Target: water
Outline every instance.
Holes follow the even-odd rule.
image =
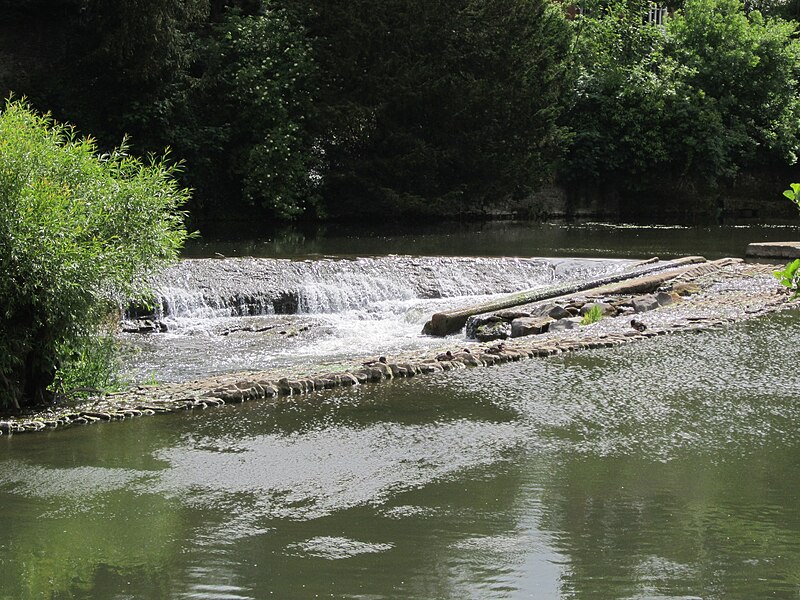
[[[711,599],[798,598],[800,594],[800,431],[800,381],[796,376],[799,314],[792,312],[719,330],[653,339],[633,345],[322,393],[277,405],[262,402],[0,440],[0,598],[176,598],[366,598]]]
[[[799,313],[774,316],[716,331],[654,339],[629,346],[320,393],[276,405],[266,402],[0,439],[0,599],[54,599],[471,598],[736,600],[800,598],[800,433],[800,380],[796,377]],[[429,313],[523,281],[529,287],[620,270],[629,259],[690,254],[741,256],[747,241],[797,239],[800,230],[790,227],[666,228],[495,224],[458,228],[441,236],[425,230],[359,235],[347,228],[227,244],[198,242],[187,251],[194,256],[272,256],[292,262],[213,260],[160,282],[168,334],[124,336],[132,377],[182,380],[215,371],[302,364],[372,352],[390,353],[426,344],[418,332]],[[493,259],[503,257],[593,256],[592,261]],[[483,260],[426,258],[462,255]]]
[[[768,225],[743,223],[720,226],[649,225],[594,223],[537,223],[509,221],[459,224],[435,224],[401,227],[391,222],[382,226],[344,223],[304,228],[289,228],[264,234],[262,224],[225,232],[223,237],[209,236],[192,241],[186,248],[186,257],[238,256],[254,256],[278,258],[318,258],[324,256],[384,256],[388,254],[426,256],[543,256],[628,258],[647,258],[656,255],[666,259],[689,254],[699,254],[711,259],[729,256],[743,256],[748,242],[800,240],[800,224],[795,221]]]
[[[434,312],[487,300],[489,295],[586,280],[618,273],[632,264],[630,260],[612,259],[429,257],[394,256],[373,258],[304,260],[248,259],[188,259],[160,274],[153,284],[159,321],[169,328],[167,333],[144,336],[137,334],[121,336],[126,348],[125,372],[133,380],[181,381],[215,373],[315,364],[354,357],[395,353],[438,345],[441,340],[420,335],[424,324]]]

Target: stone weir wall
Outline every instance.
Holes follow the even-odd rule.
[[[294,314],[300,312],[333,312],[361,307],[365,302],[414,298],[431,299],[468,295],[495,294],[567,280],[582,279],[622,270],[630,261],[581,259],[428,257],[391,256],[371,258],[301,260],[250,258],[194,259],[183,260],[160,273],[150,283],[155,295],[153,304],[155,309],[131,306],[125,316],[127,321],[173,317],[246,316],[269,314]]]
[[[344,363],[315,369],[238,373],[179,384],[159,386],[142,386],[120,393],[94,398],[81,405],[0,421],[0,433],[21,433],[105,421],[120,420],[146,415],[201,409],[246,401],[277,402],[312,400],[332,388],[381,383],[397,378],[420,376],[473,367],[490,366],[527,359],[542,358],[562,353],[607,348],[641,341],[658,336],[717,327],[783,310],[800,308],[800,301],[793,300],[772,275],[772,265],[751,265],[731,260],[711,263],[704,268],[685,272],[662,284],[651,301],[635,302],[630,295],[615,290],[586,293],[562,300],[568,313],[571,306],[579,312],[588,305],[603,303],[613,306],[616,312],[591,325],[579,325],[506,340],[485,342],[445,339],[437,349],[391,357],[374,357],[359,363]],[[529,311],[541,310],[541,305],[525,307]]]

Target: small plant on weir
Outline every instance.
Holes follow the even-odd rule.
[[[593,305],[584,315],[581,321],[581,325],[589,325],[599,321],[603,318],[602,308],[597,305]]]

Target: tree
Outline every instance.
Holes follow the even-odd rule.
[[[44,402],[53,397],[51,385],[96,343],[105,320],[119,310],[119,303],[129,298],[144,297],[143,278],[156,267],[174,258],[186,237],[180,206],[188,199],[188,191],[179,188],[173,178],[175,170],[167,166],[164,159],[143,162],[130,156],[126,144],[108,154],[98,154],[94,140],[77,137],[73,129],[33,112],[24,102],[8,102],[0,115],[0,274],[0,406],[15,407]]]
[[[294,0],[279,0],[306,24],[319,70],[319,98],[313,128],[323,159],[323,188],[329,213],[340,216],[378,215],[385,212],[476,211],[514,195],[523,195],[547,177],[564,141],[564,130],[556,124],[565,87],[565,59],[569,45],[569,31],[561,10],[546,0],[390,0],[378,3],[360,0],[344,3],[327,0],[313,6]]]
[[[177,142],[177,150],[187,159],[190,182],[202,189],[203,201],[233,210],[254,206],[265,216],[291,219],[316,210],[315,189],[318,161],[308,124],[314,108],[315,92],[315,70],[309,44],[302,29],[287,12],[266,3],[255,15],[236,10],[228,11],[202,40],[197,55],[197,77],[187,77],[178,91],[183,103],[168,129]]]
[[[746,12],[740,0],[686,0],[683,9],[666,20],[664,27],[643,23],[641,8],[623,1],[613,2],[597,14],[580,18],[577,26],[586,28],[580,38],[579,73],[574,104],[567,118],[576,132],[569,159],[570,172],[614,182],[624,189],[634,190],[661,185],[667,180],[714,188],[743,170],[777,162],[795,163],[800,142],[800,90],[797,85],[800,46],[795,36],[795,24],[776,18],[765,18],[757,11]]]

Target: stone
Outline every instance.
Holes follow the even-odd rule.
[[[559,305],[555,305],[547,312],[547,316],[555,320],[559,320],[573,316],[567,309]]]
[[[674,298],[670,293],[664,292],[658,292],[655,297],[657,302],[659,306],[667,306],[674,303]]]
[[[750,243],[746,249],[746,256],[754,258],[776,258],[782,261],[789,261],[800,257],[800,242],[764,242]]]
[[[687,296],[698,293],[702,290],[700,288],[697,284],[689,283],[677,283],[672,286],[672,291],[680,296]]]
[[[634,298],[631,303],[634,310],[637,313],[645,312],[659,308],[659,304],[655,296],[649,294],[647,295]]]
[[[477,340],[482,342],[491,341],[502,339],[507,339],[511,333],[511,325],[504,321],[499,321],[497,322],[492,322],[479,325],[475,330],[474,336]]]
[[[465,325],[466,338],[478,338],[478,330],[486,326],[491,326],[498,323],[503,323],[506,321],[496,314],[481,314],[479,315],[475,315],[468,318]]]
[[[563,331],[567,330],[576,329],[580,327],[580,323],[581,319],[578,317],[571,317],[569,318],[561,319],[554,321],[549,324],[549,332]]]
[[[359,383],[358,379],[354,375],[350,373],[344,373],[341,377],[341,382],[343,386],[347,386],[358,385]]]
[[[511,337],[513,338],[544,333],[548,331],[549,325],[554,321],[549,317],[524,317],[515,319],[511,323]]]
[[[510,309],[507,309],[499,311],[494,314],[501,319],[500,320],[508,321],[512,321],[517,318],[529,317],[532,316],[530,312],[520,310]]]
[[[169,331],[167,325],[161,321],[153,319],[138,319],[133,321],[124,321],[121,325],[121,329],[123,333],[130,333],[143,334],[159,332],[162,333]]]

